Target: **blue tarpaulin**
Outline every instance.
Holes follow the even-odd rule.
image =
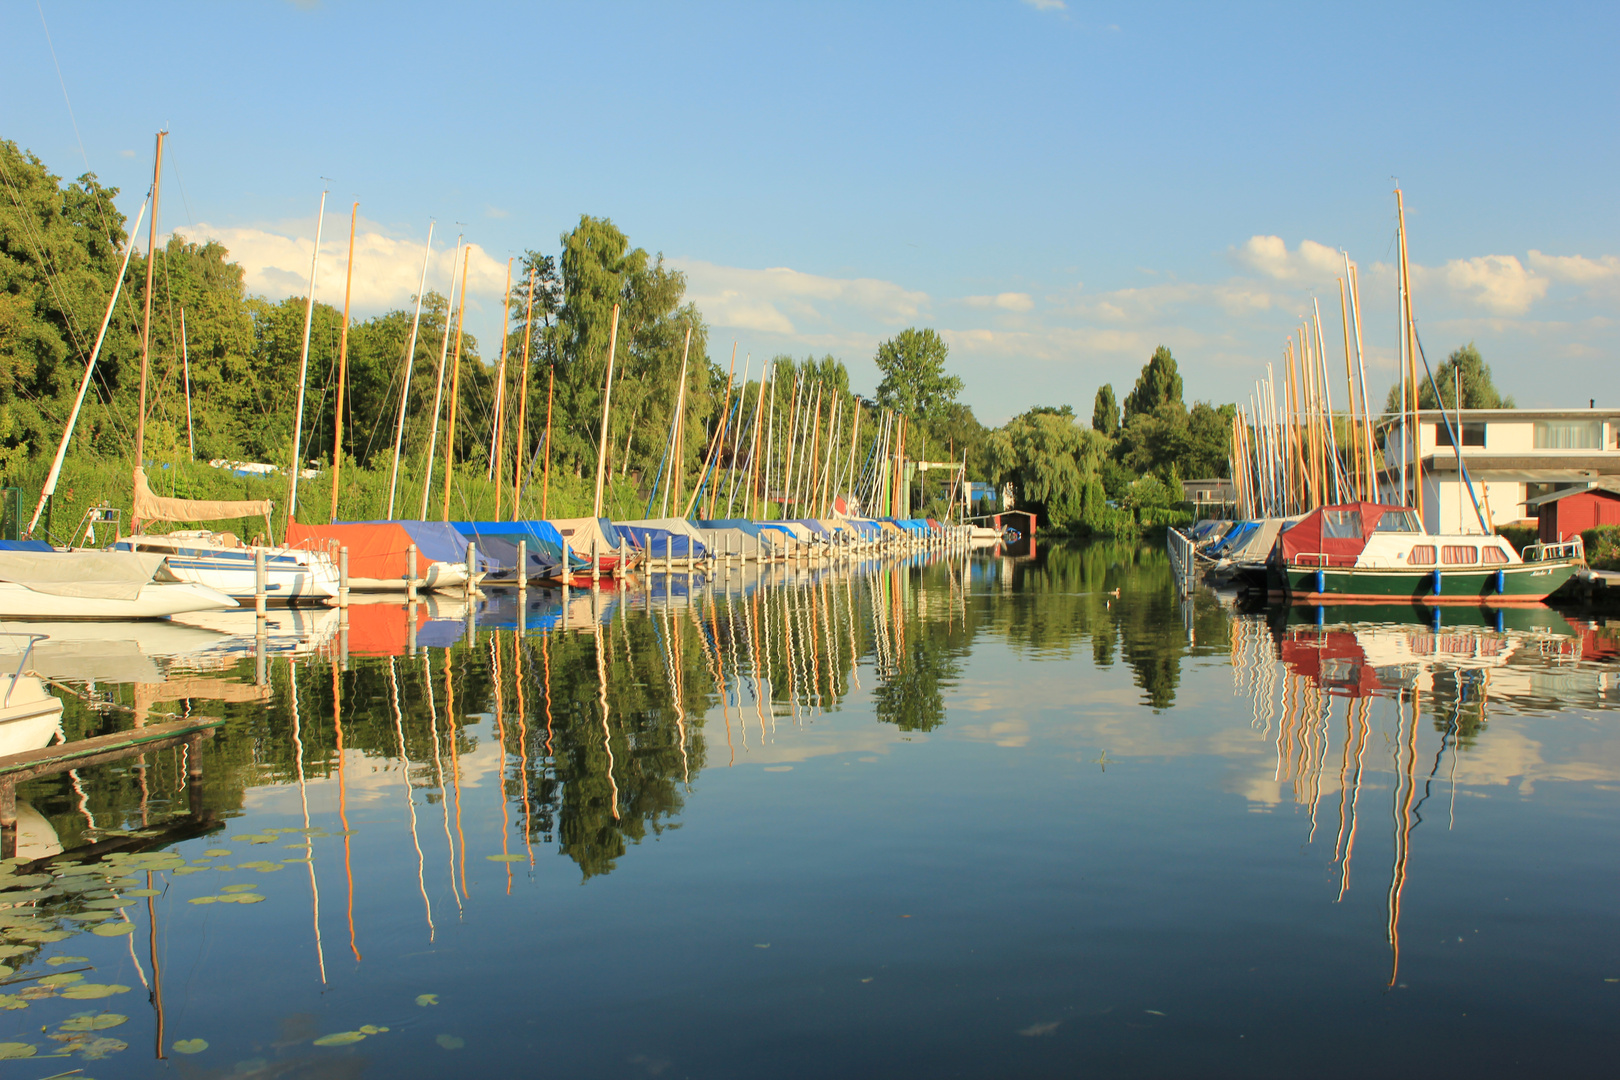
[[[520,540],[525,542],[531,566],[538,560],[542,564],[554,568],[561,567],[566,542],[554,525],[542,520],[508,522],[474,521],[453,523],[457,530],[482,544],[491,541],[500,541],[512,547],[505,566],[510,569],[515,562],[516,545]],[[573,570],[588,569],[588,563],[575,552],[570,564]]]

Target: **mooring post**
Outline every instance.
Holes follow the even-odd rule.
[[[599,587],[600,571],[600,550],[599,539],[593,535],[591,542],[591,579],[593,591]]]
[[[466,569],[465,596],[470,608],[475,589],[476,581],[477,551],[475,542],[469,542],[466,552]]]
[[[339,610],[339,648],[340,670],[347,673],[349,666],[349,625],[347,608],[345,607]]]
[[[341,546],[339,550],[339,582],[338,601],[340,609],[346,609],[349,601],[349,550],[347,546]]]
[[[407,547],[406,555],[407,567],[406,581],[408,601],[414,603],[417,597],[418,577],[418,568],[417,547],[412,544]]]
[[[521,596],[525,592],[527,585],[527,551],[525,539],[520,539],[517,548],[517,587]]]
[[[415,657],[417,653],[417,621],[416,600],[413,598],[408,601],[406,606],[407,620],[407,656],[411,658]]]
[[[266,618],[262,611],[256,616],[255,645],[256,673],[255,684],[259,686],[267,686],[267,644],[268,634]]]
[[[267,594],[267,577],[266,556],[263,547],[255,548],[254,559],[255,581],[255,613],[262,618],[266,614]]]

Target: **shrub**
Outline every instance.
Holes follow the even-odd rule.
[[[1611,570],[1620,570],[1620,526],[1612,525],[1604,525],[1585,531],[1581,534],[1588,565],[1594,569]]]

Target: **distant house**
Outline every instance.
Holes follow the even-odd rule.
[[[1536,519],[1540,499],[1563,490],[1580,490],[1609,481],[1620,481],[1620,409],[1552,409],[1462,409],[1458,447],[1453,446],[1449,430],[1459,425],[1456,413],[1424,410],[1418,414],[1418,462],[1422,469],[1424,525],[1431,533],[1478,529],[1471,499],[1459,479],[1459,455],[1493,527]],[[1400,501],[1402,461],[1401,420],[1387,417],[1380,426],[1383,439],[1381,486],[1385,500]],[[1573,535],[1565,524],[1564,535]]]
[[[1230,479],[1207,479],[1185,480],[1182,484],[1187,500],[1193,503],[1196,509],[1208,506],[1225,506],[1235,503],[1235,486]]]
[[[1602,525],[1620,525],[1620,482],[1606,481],[1594,485],[1564,488],[1530,500],[1527,504],[1537,515],[1540,541],[1544,543],[1560,542],[1578,536],[1584,531]]]

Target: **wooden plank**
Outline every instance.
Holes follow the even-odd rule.
[[[216,718],[201,722],[185,721],[145,726],[138,729],[84,739],[0,758],[0,780],[14,773],[40,774],[85,764],[88,758],[103,758],[123,752],[136,753],[155,748],[149,744],[182,740],[189,735],[211,731],[222,723]]]

